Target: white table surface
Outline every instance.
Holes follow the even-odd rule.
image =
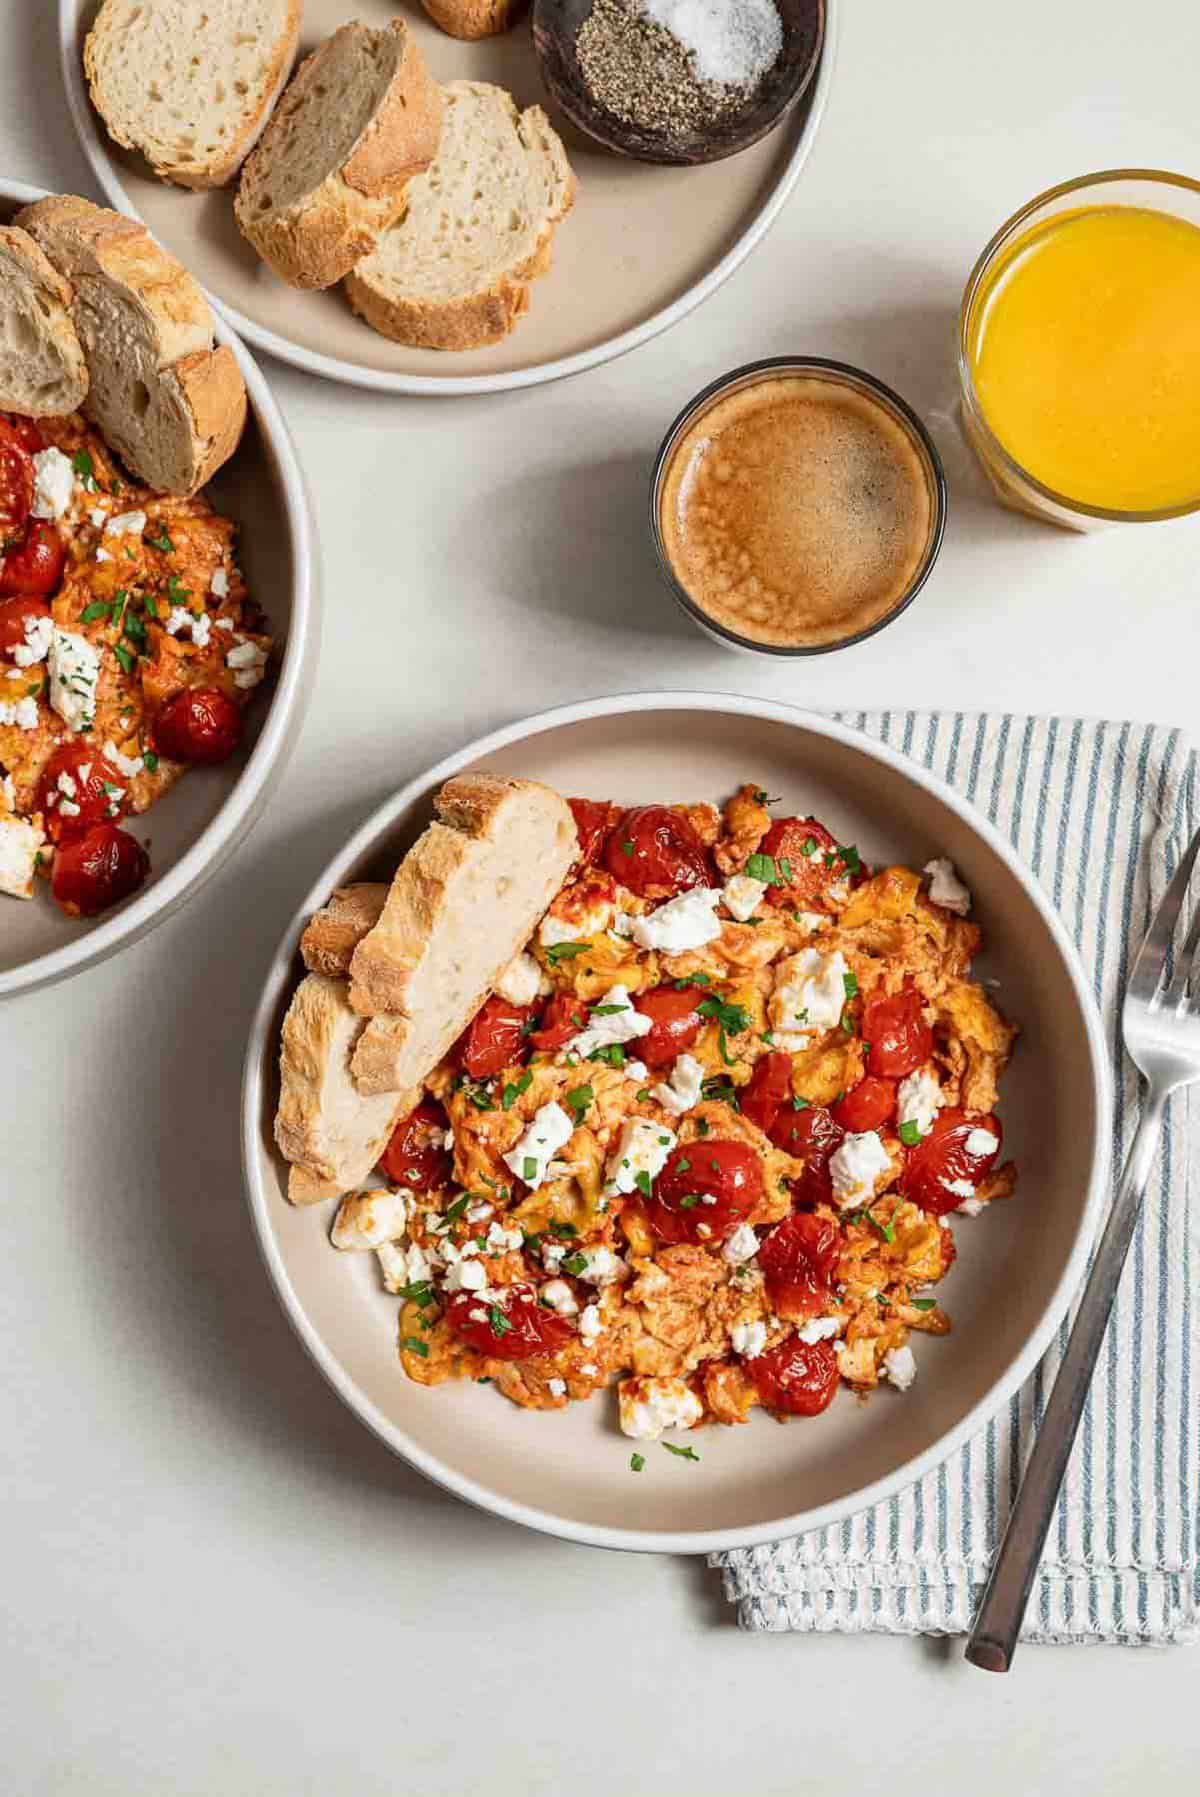
[[[0,1134],[8,1226],[0,1259],[0,1486],[6,1490],[0,1565],[0,1735],[6,1793],[152,1794],[546,1793],[843,1791],[1126,1792],[1153,1764],[1158,1789],[1192,1788],[1196,1660],[1184,1651],[1025,1649],[1007,1680],[974,1672],[956,1644],[875,1638],[742,1637],[702,1563],[590,1552],[472,1513],[396,1463],[340,1406],[297,1347],[260,1270],[243,1204],[235,1140],[240,1055],[257,974],[298,894],[369,804],[470,735],[556,701],[652,684],[740,689],[820,706],[902,703],[1074,711],[1180,722],[1195,719],[1200,640],[1196,522],[1076,539],[1015,518],[987,501],[952,434],[952,323],[965,274],[986,236],[1018,203],[1056,180],[1105,165],[1195,169],[1200,13],[1193,0],[1030,0],[990,9],[951,0],[846,0],[839,69],[824,127],[798,189],[767,242],[715,298],[671,334],[601,371],[523,394],[440,404],[372,397],[267,364],[317,499],[327,587],[326,633],[316,698],[284,787],[253,836],[200,900],[138,948],[64,987],[7,1005],[0,1017]],[[726,655],[693,630],[658,587],[642,525],[647,461],[673,412],[700,384],[741,361],[796,349],[851,359],[890,379],[932,423],[949,461],[953,507],[941,564],[907,619],[858,649],[793,669]],[[0,171],[54,188],[94,193],[59,97],[51,0],[0,0]]]

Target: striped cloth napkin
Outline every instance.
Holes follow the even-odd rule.
[[[1200,1190],[1200,1093],[1179,1094],[1170,1109],[1159,1166],[1150,1187],[1024,1626],[1024,1640],[1159,1643],[1192,1640],[1200,1630],[1200,1307],[1189,1294],[1193,1268],[1200,1269],[1200,1215],[1189,1216],[1189,1195]],[[980,807],[1033,869],[1072,933],[1094,982],[1116,1070],[1113,1166],[1120,1167],[1137,1121],[1137,1078],[1121,1050],[1119,1016],[1130,962],[1181,852],[1200,821],[1197,759],[1178,730],[1124,723],[939,713],[841,713],[841,720],[902,750]],[[1066,1324],[1034,1375],[981,1435],[898,1497],[807,1536],[714,1556],[741,1625],[751,1630],[952,1633],[967,1631],[1066,1342]]]

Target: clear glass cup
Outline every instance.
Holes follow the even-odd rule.
[[[1178,505],[1159,510],[1121,511],[1084,503],[1044,485],[1013,458],[990,427],[974,385],[972,348],[982,307],[991,293],[995,276],[1016,242],[1041,222],[1086,206],[1128,206],[1168,214],[1200,227],[1200,181],[1169,172],[1144,169],[1118,169],[1095,173],[1061,184],[1034,198],[1001,226],[978,258],[965,288],[958,322],[958,359],[961,419],[964,433],[1002,505],[1079,532],[1116,524],[1149,522],[1186,515],[1200,509],[1200,493]]]

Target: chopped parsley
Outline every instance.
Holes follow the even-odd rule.
[[[689,1193],[682,1196],[679,1200],[679,1209],[690,1209],[694,1208],[700,1204],[702,1195],[698,1193]]]
[[[145,539],[148,544],[164,553],[173,553],[175,547],[164,526],[159,537],[149,537]]]
[[[908,1146],[916,1146],[922,1138],[920,1127],[914,1120],[908,1120],[900,1124],[898,1133],[901,1142]]]
[[[710,1126],[709,1122],[706,1118],[700,1117],[696,1119],[696,1126],[698,1134],[702,1137],[709,1135]]]
[[[693,1447],[682,1448],[664,1441],[659,1444],[672,1455],[698,1463],[701,1458]]]
[[[191,597],[191,590],[183,588],[179,575],[172,574],[168,580],[168,596],[174,604],[182,605],[183,601]]]
[[[622,841],[620,846],[623,853],[628,856],[632,856],[634,852],[634,843],[628,839]]]
[[[652,1099],[652,1094],[649,1088],[641,1088],[636,1095],[636,1101],[641,1102]]]
[[[799,1095],[793,1095],[792,1102],[793,1108],[799,1112],[811,1107],[811,1101],[806,1097]]]
[[[578,1128],[594,1098],[594,1089],[589,1083],[572,1089],[565,1094],[563,1101],[573,1114],[575,1125]]]
[[[680,1172],[690,1170],[692,1162],[687,1158],[679,1157],[675,1163],[675,1170]]]
[[[599,1004],[590,1006],[590,1014],[594,1017],[613,1015],[625,1011],[631,1010],[633,1006],[626,1004]]]
[[[588,1054],[587,1059],[593,1062],[604,1062],[616,1068],[624,1067],[626,1058],[624,1047],[619,1044],[612,1044],[599,1046]]]
[[[143,756],[144,765],[146,770],[151,773],[156,772],[158,765],[158,757],[153,751],[146,751]]]
[[[470,1198],[471,1194],[463,1193],[448,1206],[442,1216],[442,1224],[443,1228],[456,1222],[463,1216]]]
[[[132,652],[121,643],[117,643],[114,647],[114,653],[123,671],[127,675],[131,674],[135,665],[136,657]]]
[[[768,795],[765,789],[757,789],[754,793],[754,799],[757,804],[765,806],[779,802],[779,796],[772,797]]]
[[[520,1096],[528,1089],[532,1082],[532,1071],[527,1070],[514,1082],[506,1083],[502,1089],[501,1098],[501,1105],[504,1110],[509,1110]]]
[[[810,857],[816,852],[818,845],[814,837],[810,836],[805,839],[800,848],[800,853],[806,857]]]
[[[145,594],[143,600],[144,609],[149,616],[154,619],[158,619],[158,608],[157,601],[154,595],[150,594]]]
[[[581,954],[588,952],[590,945],[587,941],[569,941],[551,945],[546,948],[546,957],[552,966],[557,966],[561,961],[571,959]]]
[[[405,1336],[402,1342],[402,1347],[412,1353],[416,1354],[422,1358],[427,1358],[429,1354],[429,1344],[413,1336]]]
[[[857,995],[859,989],[857,977],[852,971],[847,971],[843,977],[844,989],[846,998],[850,999]]]
[[[488,1308],[488,1320],[496,1337],[501,1338],[512,1330],[513,1326],[499,1305],[493,1304]]]
[[[72,467],[75,474],[88,492],[95,491],[97,486],[93,461],[89,452],[85,450],[77,450],[72,457]]]
[[[571,1238],[577,1235],[576,1226],[568,1222],[550,1221],[549,1228],[552,1233],[560,1237]]]
[[[723,1001],[715,996],[702,1000],[697,1009],[700,1015],[717,1020],[721,1028],[732,1034],[743,1033],[749,1026],[749,1017],[744,1007],[740,1005]]]
[[[702,1090],[704,1098],[725,1102],[735,1109],[739,1109],[737,1090],[732,1083],[716,1075],[704,1081]]]
[[[790,861],[785,856],[777,861],[774,857],[759,852],[750,855],[746,863],[745,871],[747,875],[769,886],[784,887],[792,882],[793,873]]]
[[[699,973],[694,973],[675,980],[674,984],[675,990],[683,990],[691,986],[700,987],[708,987],[711,983],[711,978],[707,974]]]
[[[535,1156],[524,1156],[522,1166],[523,1170],[522,1176],[527,1183],[533,1184],[537,1180],[538,1162]]]
[[[399,1295],[407,1300],[414,1302],[420,1307],[424,1307],[431,1303],[435,1300],[436,1295],[433,1285],[428,1281],[422,1281],[403,1285],[399,1289]]]
[[[935,1307],[937,1301],[933,1298],[914,1298],[909,1301],[912,1308],[925,1312]]]
[[[587,1256],[583,1252],[576,1250],[562,1260],[562,1269],[574,1277],[580,1277],[586,1272],[588,1264]]]
[[[651,1197],[651,1183],[649,1173],[643,1169],[635,1175],[635,1185],[647,1200]]]
[[[106,601],[93,601],[86,606],[80,615],[80,622],[89,623],[104,617],[110,617],[112,612],[111,602]]]
[[[846,869],[851,873],[858,873],[861,869],[861,859],[855,844],[838,848],[838,854]]]
[[[644,1469],[645,1463],[645,1458],[641,1453],[635,1452],[631,1454],[630,1463],[630,1468],[633,1472],[639,1473]]]

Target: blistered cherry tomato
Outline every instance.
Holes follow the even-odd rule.
[[[638,895],[649,898],[668,898],[686,890],[709,884],[712,876],[707,852],[686,817],[661,805],[645,805],[626,811],[610,834],[604,848],[604,864],[615,879]]]
[[[704,1021],[697,1008],[704,994],[691,985],[679,990],[672,984],[665,984],[637,996],[637,1011],[651,1019],[652,1029],[636,1042],[633,1052],[649,1067],[659,1069],[670,1065],[678,1055],[694,1045]]]
[[[46,440],[36,421],[31,418],[14,414],[0,414],[0,418],[11,427],[18,440],[31,456],[45,450],[47,446]]]
[[[973,1196],[975,1187],[992,1170],[1001,1152],[1002,1128],[995,1115],[969,1116],[960,1109],[948,1108],[941,1111],[922,1140],[907,1151],[899,1185],[904,1194],[924,1210],[938,1216],[953,1210],[967,1198]]]
[[[29,595],[41,598],[52,596],[60,587],[66,560],[66,548],[61,536],[54,524],[40,520],[31,520],[23,537],[0,561],[0,595]]]
[[[563,1046],[574,1036],[587,1026],[588,1017],[586,1003],[576,995],[566,992],[557,992],[551,998],[542,1014],[538,1027],[531,1032],[529,1040],[538,1051],[552,1052]]]
[[[839,1232],[835,1224],[810,1212],[795,1212],[783,1220],[762,1240],[758,1258],[772,1307],[781,1317],[799,1321],[820,1314],[833,1295],[833,1279],[839,1252]]]
[[[40,619],[50,620],[52,615],[48,605],[36,598],[10,598],[0,603],[0,655],[11,657],[13,649],[26,643],[26,621]]]
[[[225,761],[237,748],[242,732],[242,712],[235,702],[219,689],[193,689],[176,693],[160,711],[154,725],[155,742],[159,752],[176,761],[197,764],[212,764]]]
[[[426,1098],[397,1123],[379,1163],[380,1170],[393,1186],[411,1190],[436,1190],[449,1183],[453,1160],[445,1145],[448,1123],[445,1112],[436,1101]]]
[[[34,497],[35,477],[32,456],[23,443],[20,431],[6,419],[0,419],[0,547],[22,530],[30,513]]]
[[[763,1403],[771,1410],[790,1415],[813,1416],[827,1408],[837,1391],[839,1376],[835,1352],[829,1341],[806,1344],[793,1337],[745,1363]]]
[[[881,1129],[895,1119],[897,1107],[897,1085],[895,1080],[868,1075],[832,1107],[832,1116],[847,1132],[858,1133]]]
[[[486,1001],[467,1028],[459,1042],[459,1060],[464,1071],[474,1079],[485,1079],[522,1060],[526,1052],[525,1028],[533,1014],[532,1007],[513,1004],[498,995],[492,995]]]
[[[915,989],[907,987],[894,995],[873,997],[864,1004],[860,1027],[863,1040],[867,1045],[867,1065],[869,1073],[899,1080],[913,1072],[929,1058],[933,1047],[932,1031],[923,1019],[923,1001]]]
[[[143,884],[149,870],[149,858],[142,846],[125,831],[110,823],[95,825],[86,835],[60,846],[55,853],[52,882],[53,897],[69,915],[93,916],[129,896]]]
[[[596,859],[608,828],[609,803],[571,797],[568,802],[574,819],[580,846],[579,862],[586,865]]]
[[[809,1105],[798,1111],[792,1106],[782,1108],[769,1134],[774,1145],[803,1162],[805,1168],[799,1179],[792,1183],[792,1190],[799,1201],[810,1205],[831,1200],[832,1191],[828,1163],[844,1138],[845,1132],[826,1107]]]
[[[725,1238],[756,1206],[763,1193],[763,1166],[760,1156],[746,1144],[724,1139],[701,1139],[675,1147],[655,1182],[646,1210],[654,1232],[664,1241],[703,1243]]]
[[[792,1064],[789,1056],[781,1052],[770,1052],[756,1062],[749,1082],[740,1095],[739,1102],[742,1113],[759,1128],[769,1135],[776,1123],[781,1109],[785,1104],[791,1111],[792,1087]]]
[[[449,1325],[463,1341],[480,1352],[498,1360],[517,1361],[556,1352],[572,1339],[573,1331],[570,1324],[539,1304],[534,1288],[529,1285],[507,1287],[500,1299],[485,1302],[471,1292],[460,1292],[450,1299],[446,1312]]]
[[[846,867],[837,852],[838,844],[831,834],[815,817],[776,819],[760,845],[759,852],[773,859],[777,876],[784,884],[770,886],[766,895],[770,903],[791,910],[818,910],[823,908],[823,894],[832,883],[846,877]]]
[[[99,823],[114,822],[128,812],[128,784],[92,743],[71,740],[55,750],[44,767],[38,784],[37,807],[44,815],[46,833],[55,845],[80,838]]]

